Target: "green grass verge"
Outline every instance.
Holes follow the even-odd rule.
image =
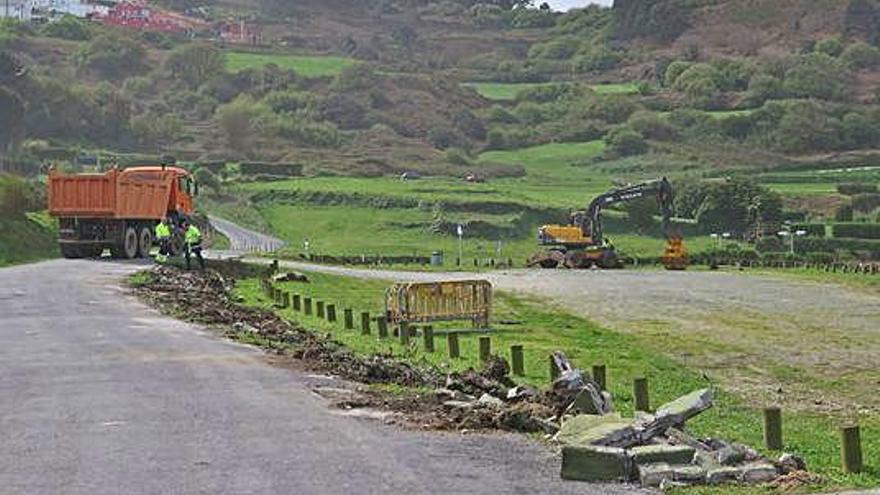
[[[643,376],[649,379],[651,403],[656,406],[706,384],[699,374],[657,351],[650,338],[615,332],[548,306],[540,301],[497,292],[493,316],[495,332],[491,333],[493,352],[508,358],[510,344],[524,345],[526,374],[520,381],[546,387],[549,381],[548,355],[555,350],[564,350],[577,366],[588,369],[592,364],[603,363],[608,366],[609,389],[614,397],[615,407],[624,414],[632,414],[631,383],[634,378]],[[307,317],[290,309],[279,312],[285,317],[316,331],[326,332],[355,351],[367,355],[379,352],[391,352],[414,363],[429,364],[452,370],[479,367],[477,337],[473,336],[461,337],[462,359],[448,360],[445,338],[435,338],[436,352],[423,352],[420,338],[414,338],[409,347],[402,347],[396,339],[378,340],[374,328],[371,335],[362,335],[359,329],[349,331],[343,329],[343,310],[348,307],[355,309],[355,326],[359,328],[360,311],[368,311],[375,315],[382,311],[384,290],[390,283],[376,280],[355,279],[326,274],[308,273],[311,283],[286,283],[280,285],[286,290],[336,305],[339,322],[332,324],[313,316]],[[821,488],[844,487],[872,487],[880,483],[880,470],[874,461],[880,454],[880,419],[875,413],[846,418],[807,413],[786,413],[784,417],[785,450],[805,456],[810,469],[827,477],[830,483]],[[734,395],[722,391],[718,394],[716,406],[689,423],[688,428],[696,435],[717,437],[761,447],[762,442],[760,411],[748,407]],[[866,472],[859,475],[844,475],[839,467],[839,445],[835,429],[845,422],[857,420],[861,423]],[[270,309],[271,305],[260,289],[258,279],[247,279],[240,282],[237,289],[248,305]],[[765,488],[723,486],[687,489],[684,493],[769,493]],[[515,321],[520,323],[505,325],[499,321]],[[436,325],[438,330],[448,325]]]
[[[59,256],[57,244],[57,228],[53,219],[44,213],[32,213],[22,217],[0,217],[0,266],[37,261]]]
[[[332,56],[303,56],[279,54],[271,54],[240,52],[226,52],[226,67],[228,71],[237,72],[247,69],[259,69],[268,64],[274,64],[283,69],[290,69],[303,76],[308,77],[333,76],[339,73],[345,68],[357,62],[347,58]]]

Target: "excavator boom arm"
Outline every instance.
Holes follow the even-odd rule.
[[[645,197],[652,194],[656,195],[661,212],[664,232],[668,230],[668,225],[673,213],[673,192],[672,187],[667,178],[662,178],[612,190],[594,198],[590,203],[587,209],[587,213],[580,225],[585,237],[589,236],[595,244],[601,244],[603,240],[603,231],[601,219],[601,212],[604,208],[618,203],[631,201]]]

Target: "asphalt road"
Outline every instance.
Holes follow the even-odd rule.
[[[559,462],[543,447],[520,435],[457,435],[404,431],[370,420],[341,416],[309,389],[319,378],[267,364],[262,352],[218,338],[201,328],[164,317],[127,294],[119,282],[139,266],[108,261],[58,260],[0,270],[0,463],[0,494],[330,494],[375,493],[608,494],[640,492],[637,488],[562,482],[558,477]]]

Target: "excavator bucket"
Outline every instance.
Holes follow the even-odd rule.
[[[667,270],[686,270],[688,263],[688,258],[687,251],[684,245],[683,238],[676,236],[668,239],[666,248],[661,258],[661,262]]]

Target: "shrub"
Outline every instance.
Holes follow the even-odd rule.
[[[814,101],[798,101],[785,105],[785,115],[780,119],[774,134],[775,146],[781,151],[793,153],[801,153],[819,150],[834,150],[840,146],[840,122],[826,113],[824,108],[818,103]]]
[[[225,69],[225,57],[222,51],[211,45],[205,44],[190,44],[173,49],[165,63],[165,67],[170,71],[172,77],[192,88],[198,87],[207,81],[223,73]]]
[[[862,193],[852,196],[852,208],[854,212],[865,213],[870,213],[878,207],[880,207],[880,194],[876,193]]]
[[[446,161],[455,165],[468,166],[472,164],[471,158],[466,151],[460,148],[449,148],[444,153]]]
[[[846,95],[847,84],[851,76],[845,65],[833,58],[823,53],[814,53],[799,57],[795,65],[786,72],[783,86],[787,94],[797,97],[810,97],[831,100],[842,100]]]
[[[831,57],[837,57],[841,55],[843,51],[843,45],[839,38],[834,37],[821,40],[816,43],[814,49],[815,52],[827,55]]]
[[[842,138],[845,146],[852,149],[859,148],[873,148],[880,140],[880,123],[875,123],[868,117],[860,113],[854,112],[849,112],[842,118],[841,125]]]
[[[825,237],[826,233],[826,228],[825,224],[819,223],[813,223],[809,224],[798,224],[794,225],[792,230],[796,231],[801,230],[805,232],[807,236],[818,237]]]
[[[847,47],[840,58],[849,66],[856,69],[864,69],[877,67],[880,63],[880,48],[868,44],[863,42],[857,42]]]
[[[761,73],[753,75],[748,84],[747,98],[751,104],[758,106],[762,105],[765,101],[780,98],[784,96],[783,83],[781,80],[769,74]]]
[[[674,89],[685,93],[688,99],[690,104],[696,108],[705,109],[709,109],[715,106],[720,90],[716,82],[718,74],[715,68],[707,64],[694,64],[675,79]]]
[[[368,90],[375,86],[379,81],[379,77],[371,67],[365,64],[361,63],[345,67],[336,77],[332,85],[332,89],[339,92],[344,92],[362,90]]]
[[[305,109],[314,103],[314,97],[309,93],[291,90],[286,90],[282,91],[274,91],[269,93],[264,96],[262,101],[272,109],[275,113],[290,112],[294,112]]]
[[[529,87],[519,92],[516,96],[516,101],[521,102],[526,101],[538,103],[548,103],[575,97],[582,93],[582,88],[574,84],[552,84]]]
[[[513,111],[518,121],[525,125],[537,125],[549,119],[550,117],[549,113],[545,107],[531,102],[522,102],[517,105]]]
[[[471,139],[481,141],[486,138],[486,130],[483,122],[470,111],[466,109],[461,109],[453,114],[453,122],[456,128],[468,138]]]
[[[487,134],[487,145],[488,149],[500,150],[506,147],[507,137],[505,132],[500,129],[494,128],[489,130]]]
[[[603,45],[591,47],[589,51],[578,56],[574,59],[573,66],[574,70],[581,73],[588,72],[596,72],[607,71],[615,68],[624,58],[622,53],[610,49]]]
[[[674,61],[667,66],[664,78],[664,85],[668,87],[673,87],[675,84],[679,76],[695,64],[691,62],[683,61]]]
[[[715,81],[720,90],[725,92],[730,91],[741,91],[747,89],[754,71],[753,66],[742,60],[734,59],[721,59],[711,63],[716,72]]]
[[[678,130],[666,119],[653,112],[643,111],[639,111],[630,116],[627,125],[637,132],[649,139],[658,140],[670,140],[676,138],[678,134]]]
[[[836,210],[835,215],[835,220],[839,222],[851,222],[853,219],[853,208],[851,204],[846,204],[841,206]]]
[[[80,19],[72,15],[64,15],[60,20],[45,24],[41,30],[41,32],[44,36],[64,39],[74,41],[86,41],[92,38],[94,34],[94,26],[91,22],[84,19]]]
[[[159,114],[152,112],[148,112],[141,115],[135,116],[131,118],[130,126],[132,133],[141,144],[147,146],[155,146],[173,143],[180,134],[182,128],[182,124],[179,118],[173,113],[165,113]]]
[[[619,126],[609,132],[604,139],[605,142],[610,151],[620,156],[632,156],[646,153],[648,150],[648,144],[642,135],[628,126]]]
[[[519,121],[515,115],[505,108],[497,105],[493,106],[489,112],[488,120],[493,123],[512,124],[519,124]]]
[[[636,111],[637,106],[633,99],[625,95],[606,95],[608,96],[590,98],[580,108],[575,111],[576,115],[582,118],[589,119],[598,119],[610,124],[616,124],[624,122]]]
[[[219,107],[214,115],[220,129],[225,136],[228,147],[245,153],[249,152],[253,144],[252,140],[259,129],[265,122],[265,118],[272,112],[266,105],[255,101],[251,96],[241,95],[231,102]]]
[[[268,130],[275,135],[290,141],[293,145],[322,148],[335,148],[341,145],[343,141],[341,133],[331,122],[313,122],[301,114],[291,113],[280,114],[268,119]]]
[[[541,58],[555,60],[563,60],[571,58],[577,50],[579,45],[579,40],[574,37],[560,37],[550,41],[533,45],[529,50],[528,54],[529,58]]]
[[[332,94],[321,101],[318,105],[318,112],[322,118],[334,123],[341,129],[346,130],[361,129],[368,128],[371,124],[367,110],[354,98],[346,94]]]
[[[101,73],[108,78],[120,80],[136,73],[142,72],[146,67],[146,49],[139,43],[131,38],[112,32],[107,32],[95,37],[85,46],[81,49],[78,55],[80,62],[91,69]]]
[[[878,189],[876,184],[858,183],[843,183],[837,185],[837,190],[839,194],[851,196],[863,193],[877,193]]]
[[[428,133],[428,139],[434,146],[436,148],[444,150],[451,147],[463,147],[467,145],[466,139],[456,130],[450,127],[439,125],[433,127]]]

